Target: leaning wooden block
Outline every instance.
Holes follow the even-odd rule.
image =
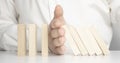
[[[102,52],[97,43],[95,38],[93,36],[89,29],[86,30],[87,33],[85,33],[89,35],[88,36],[87,38],[91,44],[92,48],[94,51],[96,55],[101,55],[102,53]]]
[[[42,56],[48,56],[48,25],[47,24],[43,24],[42,27]]]
[[[37,39],[36,40],[37,36],[36,33],[37,33],[36,29],[36,25],[34,24],[29,24],[28,27],[28,36],[29,48],[29,56],[35,56],[37,53],[36,43]]]
[[[79,55],[80,53],[80,52],[72,36],[68,27],[70,27],[66,25],[62,27],[64,28],[66,32],[66,36],[65,34],[67,41],[68,41],[71,48],[74,54],[75,55]]]
[[[87,32],[86,28],[80,28],[78,31],[80,37],[83,42],[83,44],[84,44],[86,49],[87,49],[89,55],[94,55],[95,53],[94,49],[93,49],[91,41],[90,43],[90,38],[88,38],[89,36]]]
[[[78,33],[77,29],[72,26],[69,26],[69,29],[71,33],[72,37],[74,40],[74,41],[79,49],[79,50],[82,56],[83,55],[84,57],[84,55],[88,55],[88,53],[84,45],[83,44],[83,43]]]
[[[97,43],[101,49],[103,53],[103,55],[106,55],[110,53],[109,50],[106,45],[104,41],[101,36],[100,36],[98,32],[95,28],[96,27],[91,27],[90,30],[97,42]]]
[[[25,56],[26,54],[26,29],[24,24],[18,24],[18,51],[17,52],[18,56]]]

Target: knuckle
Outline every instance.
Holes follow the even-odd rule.
[[[56,20],[54,23],[55,28],[56,27],[59,27],[61,24],[60,20]]]
[[[53,41],[53,45],[56,46],[58,46],[58,39],[54,39]]]
[[[56,40],[55,38],[53,42],[54,46],[59,47],[57,46],[62,46],[64,44],[61,40],[60,42],[58,38]]]
[[[57,30],[52,30],[51,33],[51,37],[54,38],[58,37],[58,33]]]
[[[65,52],[65,48],[66,47],[62,46],[57,48],[56,49],[57,54],[64,54]]]
[[[63,44],[65,41],[65,37],[60,37],[59,40],[59,42]]]
[[[62,28],[61,27],[58,31],[59,35],[62,36],[65,34],[65,30]]]

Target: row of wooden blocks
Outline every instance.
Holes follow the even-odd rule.
[[[28,44],[29,48],[28,46],[29,52],[29,56],[35,56],[37,53],[37,45],[36,47],[37,43],[37,26],[34,24],[28,24]],[[26,34],[27,36],[26,32],[26,28],[27,28],[25,24],[18,24],[18,49],[17,53],[18,51],[18,56],[25,56],[27,54],[26,49],[27,43],[26,39],[27,41]],[[42,27],[42,34],[41,32],[42,36],[42,42],[41,40],[42,44],[41,47],[42,45],[42,56],[48,56],[48,25],[47,24],[43,24]]]
[[[84,28],[86,27],[78,28],[76,28],[70,25],[66,25],[64,26],[63,26],[66,31],[66,40],[68,41],[71,48],[75,56],[76,55],[83,55],[81,56],[87,55],[91,56],[92,55],[98,55],[96,56],[101,55],[108,55],[110,53],[108,48],[105,43],[105,42],[100,35],[100,32],[99,34],[95,27],[91,26],[93,27]]]
[[[106,45],[104,41],[101,37],[97,31],[94,27],[86,28],[80,28],[78,29],[74,27],[69,25],[66,25],[62,27],[66,30],[66,35],[65,35],[68,42],[75,56],[76,55],[84,55],[82,56],[87,55],[105,55],[109,54],[109,50]],[[18,24],[18,56],[25,56],[26,54],[26,35],[28,36],[28,40],[29,52],[29,56],[35,56],[37,53],[36,42],[37,44],[37,28],[35,24],[29,24],[28,27],[28,34],[26,34],[26,25],[24,24]],[[42,37],[41,43],[42,45],[41,44],[42,52],[42,56],[48,56],[48,26],[47,24],[43,24],[42,27],[41,31],[42,31],[41,35],[42,34],[41,38]]]

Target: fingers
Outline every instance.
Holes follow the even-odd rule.
[[[63,15],[63,10],[61,6],[59,5],[57,5],[54,12],[54,17],[50,24],[51,28],[58,28],[65,24],[65,21]]]
[[[65,21],[63,17],[59,17],[61,18],[56,18],[51,21],[50,27],[53,28],[58,28],[64,25],[65,23]]]
[[[56,54],[60,54],[61,55],[62,53],[63,55],[66,49],[64,45],[65,41],[65,37],[60,37],[52,40],[54,41],[49,43],[51,44],[49,46],[51,51]]]
[[[59,5],[57,5],[54,12],[54,17],[50,24],[49,37],[49,47],[52,52],[56,54],[64,54],[65,50],[65,45],[64,47],[65,40],[65,36],[64,38],[65,32],[64,28],[61,27],[65,24],[65,21],[63,15],[63,10],[61,6]]]
[[[65,41],[65,37],[58,37],[60,38],[53,39],[53,46],[57,47],[60,46],[64,45]]]
[[[50,36],[51,40],[50,45],[51,47],[50,48],[53,53],[61,55],[62,54],[64,54],[65,50],[64,44],[65,42],[65,32],[64,28],[60,27],[62,28],[58,28],[52,29],[50,31]]]
[[[66,48],[63,44],[63,46],[55,47],[57,48],[51,47],[53,49],[51,49],[54,54],[61,55],[65,53]]]
[[[58,29],[52,29],[50,33],[52,39],[53,38],[57,38],[65,35],[65,31],[64,28],[60,28]]]
[[[60,55],[65,53],[66,47],[65,46],[61,46],[56,48],[55,47],[54,53]]]
[[[63,10],[61,6],[59,5],[57,5],[54,12],[54,18],[59,18],[57,17],[63,16]]]

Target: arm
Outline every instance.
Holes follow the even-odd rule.
[[[64,24],[65,26],[65,21],[63,15],[63,10],[61,6],[59,5],[58,4],[55,8],[54,14],[54,18],[52,20],[50,24],[49,37],[49,48],[52,52],[56,54],[60,54],[60,55],[65,53],[66,49],[65,44],[64,46],[65,40],[65,31],[62,27]]]
[[[113,24],[118,22],[119,20],[120,22],[120,17],[119,19],[120,15],[120,0],[111,0],[110,2],[111,14],[111,20]]]
[[[120,0],[111,0],[110,2],[111,14],[111,18],[113,31],[113,36],[110,48],[112,50],[120,50],[120,44],[119,46],[120,42],[120,29],[119,31],[120,27]]]
[[[16,39],[17,41],[17,24],[16,26],[17,22],[16,15],[17,17],[16,11],[14,5],[14,1],[12,0],[0,0],[0,49],[3,50],[12,50],[10,49],[15,50],[16,50],[17,43]]]

